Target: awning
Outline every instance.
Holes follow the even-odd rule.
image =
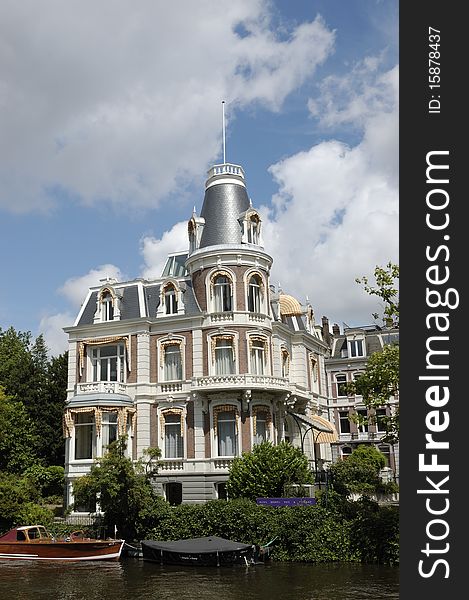
[[[315,443],[330,443],[337,442],[339,439],[337,432],[333,424],[323,417],[316,415],[312,415],[311,417],[291,411],[286,411],[291,415],[298,420],[319,432],[315,438]]]

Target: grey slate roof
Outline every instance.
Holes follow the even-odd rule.
[[[88,302],[84,310],[78,323],[78,325],[88,325],[93,323],[93,320],[96,309],[97,297],[98,292],[93,292],[90,297]]]
[[[185,314],[189,315],[193,315],[200,314],[201,312],[200,308],[196,300],[191,280],[186,280],[186,290],[183,297],[185,309]]]
[[[151,285],[153,286],[144,287],[144,294],[146,306],[146,313],[147,317],[152,318],[156,317],[157,310],[160,300],[160,285]]]
[[[121,314],[121,320],[134,319],[140,317],[140,309],[139,304],[138,289],[137,285],[129,287],[124,287],[123,292]]]
[[[205,224],[200,243],[200,248],[216,245],[225,244],[241,244],[242,234],[241,226],[238,220],[239,216],[249,208],[250,204],[247,192],[244,186],[233,183],[225,182],[210,186],[206,190],[201,215],[205,220]]]

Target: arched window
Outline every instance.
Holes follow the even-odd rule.
[[[235,456],[238,452],[238,437],[237,410],[235,406],[225,405],[215,407],[213,416],[214,420],[214,434],[217,439],[217,446],[218,456]]]
[[[162,381],[179,381],[183,379],[182,343],[180,340],[168,340],[160,343],[159,353],[160,351],[160,365],[162,369]]]
[[[342,459],[344,460],[349,457],[352,453],[352,448],[351,448],[347,446],[343,446],[341,450]]]
[[[232,311],[232,283],[229,277],[226,275],[219,274],[214,277],[213,282],[213,304],[214,312],[228,312]]]
[[[235,365],[234,342],[233,336],[219,336],[212,339],[212,343],[214,370],[216,375],[221,375],[234,374],[236,365]]]
[[[248,312],[260,313],[262,306],[261,299],[262,301],[262,280],[260,276],[255,274],[250,277],[248,285]]]
[[[164,436],[165,458],[182,458],[183,456],[182,418],[182,414],[167,413],[163,415],[164,417]]]
[[[255,244],[259,244],[259,238],[260,220],[258,214],[253,214],[248,218],[247,225],[247,239],[248,243]]]
[[[189,253],[190,253],[194,252],[197,248],[196,241],[196,228],[195,223],[193,219],[191,219],[188,223],[188,227],[189,247]]]
[[[347,396],[347,379],[345,374],[336,374],[335,378],[337,389],[337,397],[343,397]]]
[[[269,408],[265,406],[255,406],[252,410],[253,430],[253,434],[254,444],[259,444],[268,440],[270,436],[270,432],[271,414]]]
[[[281,359],[282,377],[289,377],[290,357],[288,350],[286,348],[282,347],[281,352]]]
[[[101,296],[101,313],[103,321],[110,321],[114,319],[114,299],[109,290],[104,290]]]
[[[253,374],[261,375],[265,374],[266,370],[266,363],[267,359],[266,354],[266,345],[267,343],[265,338],[254,336],[249,337],[250,353],[250,372]]]
[[[177,314],[178,310],[177,293],[175,288],[173,284],[167,284],[164,289],[165,314]]]

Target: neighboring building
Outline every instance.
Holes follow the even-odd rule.
[[[383,417],[392,415],[398,405],[399,397],[390,398],[389,407],[367,410],[361,396],[347,394],[346,385],[355,380],[364,372],[368,359],[374,352],[381,351],[386,344],[399,344],[399,330],[392,328],[381,328],[374,325],[362,327],[345,327],[342,334],[338,325],[334,324],[330,338],[331,356],[326,361],[326,369],[330,392],[330,418],[339,433],[339,441],[332,445],[333,462],[346,458],[358,444],[372,444],[387,456],[387,465],[397,481],[399,477],[399,444],[392,445],[382,442],[385,431],[382,422]],[[353,420],[354,413],[368,418],[369,424],[359,424]],[[323,337],[328,338],[327,330]]]
[[[64,329],[69,336],[68,394],[65,413],[67,505],[73,501],[72,481],[88,472],[95,458],[102,456],[107,445],[122,434],[129,435],[128,455],[136,460],[146,447],[161,447],[162,459],[156,484],[169,502],[200,502],[224,497],[228,470],[233,459],[265,439],[277,443],[285,439],[303,448],[315,469],[332,460],[330,443],[338,440],[334,427],[327,419],[329,401],[324,358],[330,349],[322,334],[322,327],[315,325],[311,305],[302,306],[297,300],[270,285],[269,276],[273,260],[263,247],[261,218],[248,197],[242,167],[224,163],[209,169],[201,215],[193,214],[188,223],[188,251],[170,254],[160,279],[119,282],[110,278],[88,291],[74,326]]]

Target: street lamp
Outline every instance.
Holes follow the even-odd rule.
[[[288,413],[293,417],[298,426],[300,433],[301,449],[303,454],[305,454],[304,449],[304,443],[307,433],[311,430],[317,430],[316,436],[313,431],[313,435],[314,459],[315,461],[315,483],[318,475],[318,461],[316,445],[317,445],[317,440],[322,430],[318,428],[313,424],[312,424],[305,429],[303,434],[300,420],[292,412]],[[321,482],[319,479],[319,489],[321,489]]]

